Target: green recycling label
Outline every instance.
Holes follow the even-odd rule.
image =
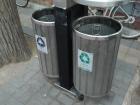
[[[92,72],[93,62],[93,54],[91,53],[86,52],[78,49],[78,67],[82,69],[83,70],[87,71]]]

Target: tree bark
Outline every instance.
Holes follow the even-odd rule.
[[[22,30],[18,13],[16,5],[16,1],[14,0],[0,0],[0,67],[8,63],[13,62],[17,62],[24,61],[30,59],[31,55],[31,53],[27,46],[27,44]]]

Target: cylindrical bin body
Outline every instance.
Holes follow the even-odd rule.
[[[74,69],[74,84],[77,90],[81,92],[83,94],[87,96],[94,97],[100,97],[104,96],[109,93],[111,89],[114,72],[115,67],[117,58],[118,51],[120,43],[122,27],[122,25],[117,21],[108,17],[92,16],[86,16],[88,17],[83,17],[77,20],[73,23],[73,57],[74,63],[73,61]]]
[[[59,77],[58,73],[58,69],[57,54],[56,37],[55,30],[54,9],[52,8],[47,8],[49,9],[45,9],[34,12],[32,16],[32,22],[35,35],[38,52],[38,55],[41,68],[41,71],[42,69],[44,75],[51,78],[57,78]]]

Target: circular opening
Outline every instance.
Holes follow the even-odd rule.
[[[33,13],[32,17],[36,20],[46,22],[54,22],[55,21],[54,14],[54,9],[52,8],[46,8],[48,9],[39,10],[34,13]]]
[[[73,25],[73,28],[77,31],[84,34],[95,36],[103,36],[112,35],[120,31],[121,31],[122,27],[122,25],[117,21],[111,18],[107,17],[91,16],[88,16],[81,18],[75,21]]]

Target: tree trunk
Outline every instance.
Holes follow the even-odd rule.
[[[0,67],[4,65],[5,64],[12,62],[17,62],[24,61],[30,59],[31,55],[31,53],[27,46],[21,26],[19,17],[16,5],[16,1],[14,0],[0,0]]]

